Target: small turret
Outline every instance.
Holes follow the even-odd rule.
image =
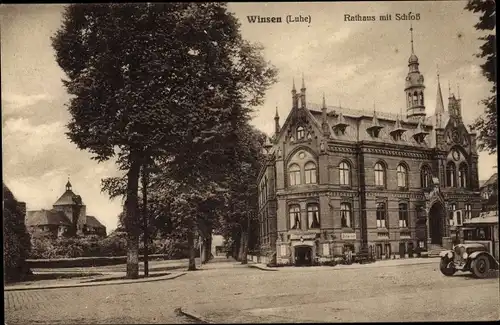
[[[275,122],[275,137],[277,137],[280,131],[279,116],[278,112],[278,108],[276,105],[276,113],[274,118]]]
[[[374,108],[373,116],[371,124],[367,129],[368,132],[372,137],[377,138],[379,134],[381,129],[383,129],[383,125],[382,127],[379,122],[377,116],[376,111]]]

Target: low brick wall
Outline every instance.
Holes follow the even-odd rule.
[[[91,267],[112,265],[125,264],[127,260],[127,256],[121,256],[117,257],[90,257],[70,258],[48,259],[28,259],[27,261],[29,268],[61,268],[84,267]],[[162,259],[168,259],[168,255],[162,254],[155,254],[153,255],[149,255],[149,260]],[[142,261],[144,260],[144,256],[140,256],[138,260]]]
[[[255,263],[265,264],[269,263],[270,259],[269,258],[265,256],[251,255],[247,255],[247,260],[252,261]]]

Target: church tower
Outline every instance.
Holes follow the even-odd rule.
[[[406,78],[405,90],[407,106],[407,118],[410,120],[417,121],[426,115],[425,111],[424,96],[424,79],[423,75],[419,72],[419,64],[418,57],[414,54],[413,33],[413,29],[411,26],[410,30],[411,36],[411,54],[408,63],[409,70],[408,74]]]

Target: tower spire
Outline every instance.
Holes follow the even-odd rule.
[[[278,109],[278,105],[276,102],[276,113],[274,118],[275,122],[275,138],[276,140],[280,131],[279,118]]]
[[[414,53],[414,47],[413,34],[413,30],[412,23],[410,28],[411,40],[411,51],[413,55]]]
[[[325,94],[323,91],[322,106],[322,108],[326,109],[326,105]]]
[[[70,191],[72,190],[72,186],[70,182],[70,177],[68,174],[68,180],[65,187],[66,187],[66,191]]]
[[[293,77],[292,82],[293,82],[292,91],[296,91],[295,82]]]
[[[444,113],[444,105],[443,100],[440,83],[439,74],[439,69],[437,72],[438,83],[437,90],[436,103],[435,114],[440,114]]]
[[[306,89],[305,84],[304,78],[304,74],[302,71],[302,83],[301,90],[305,90]]]

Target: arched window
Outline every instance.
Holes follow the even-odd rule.
[[[341,224],[343,228],[352,228],[351,209],[351,207],[349,203],[341,203],[340,209],[341,217]]]
[[[420,105],[424,105],[424,97],[423,92],[420,92],[419,95],[419,99]]]
[[[429,188],[431,184],[431,171],[429,167],[427,166],[423,166],[420,173],[421,179],[421,187],[424,188]]]
[[[410,93],[408,93],[408,107],[411,107],[412,105],[412,94]]]
[[[466,188],[468,183],[467,180],[468,168],[466,164],[464,163],[462,163],[459,168],[459,172],[458,176],[459,180],[459,186],[463,188]]]
[[[320,228],[319,212],[319,208],[317,204],[308,204],[307,208],[308,228],[311,229]]]
[[[386,206],[384,202],[378,202],[376,206],[376,215],[377,221],[376,219],[377,224],[377,228],[386,228],[386,214],[387,214],[386,210]]]
[[[399,227],[402,228],[407,228],[408,226],[408,204],[406,203],[400,203],[399,206]]]
[[[380,162],[376,164],[374,169],[375,173],[375,185],[378,186],[385,186],[385,169],[383,165]]]
[[[413,95],[413,105],[417,105],[418,103],[418,94],[416,90]]]
[[[301,175],[300,167],[296,164],[294,164],[289,167],[289,176],[290,186],[300,185],[301,183]]]
[[[339,166],[339,181],[340,185],[350,185],[350,167],[348,163],[344,162],[341,162]]]
[[[456,185],[456,167],[454,163],[449,161],[446,167],[446,183],[447,187],[455,187]]]
[[[308,162],[305,166],[305,183],[308,184],[312,184],[317,183],[316,164],[312,162]]]
[[[407,182],[407,170],[405,166],[401,164],[397,166],[397,186],[402,188],[406,188],[408,187]]]
[[[300,125],[297,129],[297,138],[298,140],[302,140],[304,137],[305,132],[303,127],[301,126]]]
[[[292,205],[289,209],[290,229],[299,229],[301,228],[300,213],[300,206],[296,205]]]

